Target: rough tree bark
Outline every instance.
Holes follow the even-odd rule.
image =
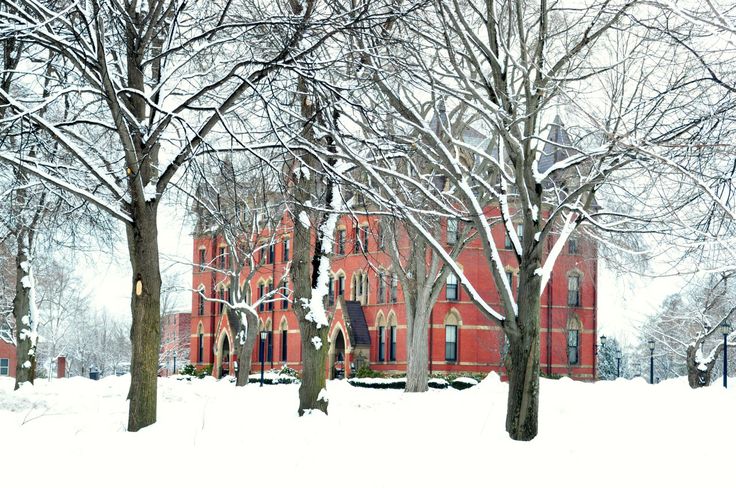
[[[507,406],[506,429],[513,440],[532,440],[537,434],[538,426],[540,342],[540,303],[541,277],[534,272],[540,267],[539,255],[529,257],[521,263],[517,326],[507,331],[509,342],[509,353],[507,357],[507,364],[509,383]]]
[[[133,222],[126,226],[127,233],[129,256],[132,268],[132,290],[131,303],[132,323],[130,336],[132,348],[131,371],[131,383],[128,396],[129,404],[128,430],[134,432],[156,422],[158,362],[161,332],[160,327],[160,301],[161,281],[157,240],[157,200],[133,205]]]
[[[228,319],[232,329],[235,333],[237,343],[238,365],[238,370],[236,380],[236,386],[246,386],[248,383],[252,360],[252,353],[258,334],[258,317],[250,310],[241,311],[228,307],[227,312]]]
[[[22,234],[18,238],[18,244],[16,256],[16,291],[13,303],[13,313],[16,323],[15,331],[16,337],[16,370],[15,389],[25,382],[34,383],[36,369],[36,335],[32,332],[38,325],[31,322],[38,319],[31,314],[32,299],[30,287],[34,286],[32,276],[32,264],[30,252],[33,237]]]
[[[313,230],[297,222],[294,226],[294,256],[292,264],[292,277],[294,285],[294,309],[300,326],[302,361],[302,376],[299,392],[299,416],[303,415],[306,411],[315,409],[327,413],[328,400],[320,395],[326,384],[326,361],[328,349],[328,325],[316,322],[311,308],[313,292],[321,271],[327,272],[330,270],[320,270],[322,255],[319,245],[312,245]],[[318,228],[316,239],[318,244],[322,237]]]
[[[696,360],[698,352],[701,350],[702,345],[696,343],[688,346],[686,352],[686,360],[688,375],[688,383],[691,388],[699,388],[709,386],[712,380],[712,371],[715,365],[715,361],[709,361],[703,364],[704,369],[700,369],[701,363]],[[718,356],[723,348],[721,344],[718,348],[714,358]]]

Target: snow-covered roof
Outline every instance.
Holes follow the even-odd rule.
[[[538,165],[538,169],[540,173],[544,173],[554,164],[570,157],[577,153],[572,147],[572,143],[568,134],[560,118],[557,114],[552,124],[540,157]]]

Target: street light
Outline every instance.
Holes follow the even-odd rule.
[[[720,327],[721,332],[723,335],[724,344],[723,353],[723,384],[724,388],[727,388],[727,338],[731,328],[730,323],[724,322]]]
[[[620,349],[616,351],[617,369],[617,378],[620,378],[620,367],[621,365],[622,353]]]
[[[607,339],[605,335],[600,336],[600,347],[596,342],[594,349],[594,354],[597,356],[599,352],[599,348],[601,351],[604,347]]]
[[[175,349],[173,352],[173,374],[177,374],[177,370],[176,366],[177,354]]]
[[[654,372],[653,374],[654,367],[654,363],[653,354],[655,346],[655,342],[652,338],[648,341],[648,345],[650,350],[650,384],[654,384]]]
[[[260,387],[262,387],[264,382],[264,372],[265,350],[265,342],[268,336],[268,333],[265,329],[260,332],[260,344],[259,351],[261,366],[260,383]]]

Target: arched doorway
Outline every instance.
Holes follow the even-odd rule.
[[[223,333],[222,337],[222,341],[220,349],[221,353],[220,368],[218,377],[221,378],[225,376],[230,373],[230,347],[229,338],[227,333]]]
[[[345,375],[346,348],[345,339],[342,329],[340,327],[336,327],[335,335],[333,338],[329,356],[330,360],[330,379],[344,379]]]

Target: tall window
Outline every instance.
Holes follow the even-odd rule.
[[[523,224],[518,224],[516,229],[516,233],[519,240],[519,243],[522,244],[523,242]],[[504,245],[505,249],[510,250],[514,249],[513,248],[513,244],[510,237],[508,233],[505,236],[505,241]]]
[[[219,250],[220,251],[218,256],[219,266],[218,266],[220,270],[225,270],[226,268],[226,248],[224,247],[220,247]]]
[[[357,254],[361,251],[360,236],[360,228],[356,225],[354,228],[354,238],[353,253]]]
[[[368,252],[368,245],[369,245],[368,241],[369,235],[368,228],[369,227],[365,226],[360,228],[360,236],[362,248],[363,252]]]
[[[275,260],[275,245],[276,244],[272,243],[269,246],[268,251],[267,264],[273,264]]]
[[[197,362],[202,364],[203,360],[204,342],[203,336],[203,332],[201,327],[201,325],[199,329],[198,339],[198,343]]]
[[[258,286],[258,296],[260,300],[264,297],[265,285],[261,282]],[[262,300],[259,305],[259,311],[264,311],[265,307],[265,306]]]
[[[356,299],[360,300],[362,298],[364,291],[364,286],[362,274],[358,273],[356,276],[356,280],[357,290]]]
[[[398,290],[398,278],[396,274],[395,273],[392,277],[391,283],[390,296],[390,301],[391,303],[395,303],[397,302]]]
[[[274,291],[274,286],[272,282],[271,281],[268,285],[269,299],[268,298],[267,309],[268,311],[272,311],[273,309],[274,304],[273,300],[273,296],[272,292]]]
[[[378,362],[385,362],[385,327],[381,326],[378,329]]]
[[[269,329],[267,336],[268,343],[267,346],[267,356],[266,361],[272,363],[273,361],[273,332]]]
[[[281,330],[281,360],[283,363],[287,363],[288,353],[288,330]]]
[[[283,260],[284,262],[288,262],[290,258],[290,239],[285,239],[282,244],[282,248]]]
[[[445,325],[445,361],[457,361],[457,325]]]
[[[377,246],[380,250],[384,248],[384,230],[382,225],[380,221],[378,222],[377,223]]]
[[[576,238],[569,238],[568,243],[568,254],[572,255],[576,255],[578,252],[578,243]]]
[[[328,306],[330,306],[334,305],[335,300],[334,293],[334,279],[331,275],[328,280]]]
[[[385,277],[383,272],[378,272],[377,295],[377,303],[384,303],[385,297],[385,289],[386,291],[385,282]]]
[[[204,271],[206,266],[206,250],[204,249],[199,249],[199,269],[200,271]]]
[[[231,297],[231,288],[228,286],[225,290],[225,300],[228,304],[232,304]]]
[[[336,254],[340,255],[344,255],[345,253],[346,233],[345,229],[339,229],[337,232],[337,249]]]
[[[523,239],[524,229],[523,224],[518,224],[517,227],[517,234],[520,244],[523,244]]]
[[[397,330],[396,326],[390,326],[390,342],[389,357],[389,361],[396,361],[396,348],[397,334]]]
[[[569,364],[578,364],[579,360],[579,331],[574,329],[569,329],[567,336],[567,342],[568,356]]]
[[[345,277],[344,275],[340,275],[337,279],[337,296],[339,297],[343,297],[344,295],[345,283]]]
[[[205,304],[204,295],[203,297],[204,290],[200,289],[198,293],[198,315],[202,316],[205,312],[205,307],[204,302]]]
[[[217,292],[218,304],[218,314],[222,314],[224,310],[224,302],[225,298],[224,295],[224,291],[221,287]]]
[[[513,291],[513,272],[509,271],[506,271],[506,277],[508,281],[509,285],[509,286]]]
[[[261,362],[265,361],[264,355],[265,351],[266,342],[263,338],[261,334],[259,332],[258,337],[259,342],[258,353],[258,361]]]
[[[9,359],[7,358],[0,358],[0,376],[9,376]]]
[[[579,288],[580,284],[580,277],[577,275],[570,275],[568,278],[568,306],[575,307],[580,307],[580,292]]]
[[[446,300],[451,301],[455,301],[459,300],[458,278],[454,273],[450,273],[447,277],[446,282]]]
[[[289,305],[288,294],[289,296],[288,284],[288,280],[284,279],[281,284],[281,292],[283,296],[282,295],[281,306],[282,310],[287,310]]]
[[[456,244],[458,237],[458,221],[455,219],[447,219],[447,244]]]

